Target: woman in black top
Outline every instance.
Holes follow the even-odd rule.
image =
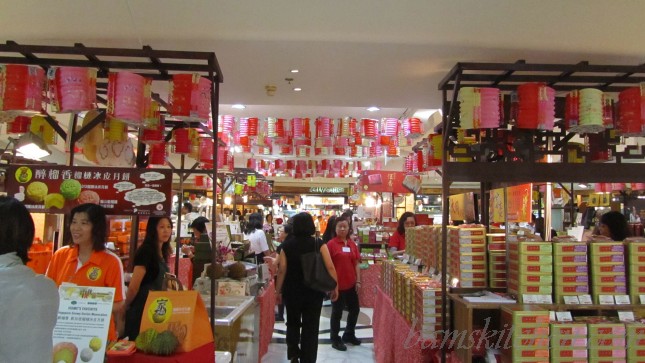
[[[322,240],[325,244],[330,240],[335,237],[335,226],[337,217],[335,216],[331,216],[328,220],[326,228],[322,236]]]
[[[164,276],[169,270],[167,263],[171,252],[170,241],[172,233],[172,223],[169,217],[163,217],[150,217],[147,224],[146,234],[143,242],[136,252],[134,260],[134,268],[126,295],[126,316],[124,336],[128,336],[130,340],[134,340],[138,336],[142,316],[149,290],[162,290]]]
[[[293,230],[282,245],[280,256],[277,286],[277,304],[284,302],[287,312],[287,331],[286,338],[288,350],[287,357],[293,362],[298,360],[303,363],[315,362],[317,357],[319,323],[324,293],[311,289],[304,284],[303,272],[300,258],[302,254],[314,251],[318,246],[314,237],[315,229],[312,217],[307,213],[303,212],[297,214],[292,218]],[[321,244],[319,248],[326,267],[330,275],[337,281],[336,272],[326,245]],[[338,292],[337,287],[332,293],[332,301],[337,300]]]

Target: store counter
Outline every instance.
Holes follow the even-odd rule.
[[[213,343],[209,343],[186,353],[177,353],[170,356],[161,356],[145,354],[138,351],[129,356],[108,356],[107,361],[109,363],[210,363],[215,361],[215,347]]]
[[[374,350],[376,362],[380,363],[407,362],[413,363],[432,362],[436,354],[437,350],[432,350],[432,341],[428,340],[422,341],[419,335],[398,311],[394,308],[392,300],[377,285],[375,296],[373,317],[372,321],[374,338]]]

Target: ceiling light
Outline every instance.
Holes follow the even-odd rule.
[[[42,158],[51,154],[51,152],[46,145],[42,139],[30,132],[25,134],[24,134],[16,141],[15,145],[15,149],[18,155],[29,159],[38,160]]]
[[[577,186],[582,189],[587,189],[589,186],[587,184],[583,183],[579,183]]]
[[[234,109],[239,109],[241,110],[246,108],[246,106],[242,104],[233,104],[231,107]]]
[[[378,111],[381,109],[375,106],[373,106],[368,108],[367,107],[367,111],[374,112]]]
[[[293,88],[293,90],[297,92],[303,91],[302,90],[302,88],[298,87]]]
[[[297,69],[291,69],[290,72],[293,73],[299,73],[299,70]]]

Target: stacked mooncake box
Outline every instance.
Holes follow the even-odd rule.
[[[453,226],[449,227],[448,236],[448,266],[449,264],[448,272],[454,278],[459,279],[459,287],[485,288],[487,284],[486,230],[484,226],[480,225],[462,225],[455,227]]]
[[[506,233],[490,233],[486,235],[487,240],[488,260],[488,267],[489,287],[494,288],[507,288],[507,272],[506,249]]]
[[[612,295],[627,295],[627,289],[625,259],[625,244],[622,242],[592,242],[590,245],[590,250],[592,285],[592,292],[594,303],[601,304],[601,296]]]
[[[553,244],[554,270],[554,276],[555,280],[554,287],[555,304],[565,304],[564,296],[590,295],[588,264],[588,244],[576,242],[559,242]]]
[[[587,323],[552,322],[551,325],[550,337],[551,343],[550,351],[551,363],[556,363],[587,362],[588,354],[588,344]]]
[[[627,355],[626,334],[625,324],[621,323],[603,322],[597,323],[588,323],[588,359],[589,363],[608,363],[612,362],[616,363],[625,361]]]
[[[550,341],[549,336],[550,321],[549,316],[549,311],[536,305],[512,305],[510,306],[503,306],[501,312],[501,326],[511,327],[512,333],[511,344],[505,344],[502,348],[502,361],[507,363],[524,362],[549,362],[550,353],[549,348]]]
[[[517,297],[517,301],[521,303],[531,303],[535,302],[544,303],[550,302],[553,289],[553,267],[552,242],[542,242],[518,241],[510,236],[507,243],[508,253],[508,292]],[[528,296],[537,298],[534,301],[529,299]]]
[[[645,304],[645,301],[641,300],[640,296],[645,295],[645,242],[640,241],[638,242],[631,242],[628,244],[629,288],[630,298],[632,304]]]
[[[415,323],[420,335],[424,339],[437,338],[436,333],[442,330],[442,300],[441,287],[439,281],[418,281],[414,284],[413,301],[412,322]],[[450,320],[448,316],[447,320]]]
[[[406,229],[406,252],[412,260],[420,259],[420,263],[425,266],[437,267],[438,245],[437,240],[441,236],[436,232],[441,230],[440,226],[423,225]]]
[[[627,323],[626,326],[627,350],[627,361],[631,363],[645,363],[645,323]]]

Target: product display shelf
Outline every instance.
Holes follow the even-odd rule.
[[[48,69],[61,66],[89,68],[97,69],[96,90],[97,104],[103,106],[96,118],[81,127],[77,124],[79,117],[78,113],[72,113],[69,131],[65,131],[51,115],[44,114],[46,121],[63,140],[67,140],[68,159],[66,164],[71,167],[75,166],[74,157],[76,143],[94,127],[105,121],[107,101],[107,80],[110,72],[125,70],[152,79],[153,87],[159,82],[168,82],[177,73],[196,73],[212,81],[209,94],[211,114],[219,115],[219,102],[220,84],[224,80],[215,52],[174,51],[170,50],[155,50],[148,46],[144,46],[140,49],[89,47],[76,42],[74,46],[24,45],[9,40],[0,45],[0,64],[18,64],[39,66]],[[213,138],[215,145],[223,145],[216,132],[211,131],[204,123],[192,120],[174,120],[167,118],[165,126],[164,135],[167,142],[172,136],[172,131],[178,128],[190,127],[199,129],[201,133]],[[191,167],[185,167],[183,154],[178,168],[169,163],[170,170],[179,176],[180,182],[179,205],[183,203],[183,183],[188,176],[194,173],[214,176],[218,175],[218,167],[216,162],[208,169],[197,169],[198,162]],[[136,168],[144,168],[148,166],[145,144],[138,140],[136,164]],[[152,98],[159,103],[162,115],[169,109],[169,104],[158,95],[153,93]],[[136,249],[136,237],[130,240],[130,260]],[[216,228],[216,208],[213,208],[212,229]],[[218,117],[213,117],[213,130],[218,130]],[[217,160],[218,147],[213,147],[213,160]],[[216,260],[216,250],[213,249],[212,263]],[[216,195],[216,183],[213,183],[212,194]],[[138,225],[138,216],[134,216],[133,224]],[[174,264],[177,271],[179,263],[178,257]],[[214,301],[210,311],[214,315]],[[214,331],[214,320],[211,324]]]
[[[627,182],[641,179],[645,172],[645,164],[625,162],[645,159],[645,150],[639,146],[628,146],[621,150],[618,146],[622,140],[612,131],[604,131],[608,144],[606,149],[613,157],[613,163],[591,162],[591,153],[587,150],[582,152],[586,162],[570,162],[566,144],[576,134],[565,131],[563,127],[555,131],[509,128],[504,125],[498,129],[482,130],[474,133],[475,145],[456,144],[456,129],[459,124],[459,92],[464,87],[497,87],[505,98],[509,100],[509,93],[517,89],[518,84],[530,82],[543,82],[559,93],[556,102],[556,118],[563,119],[564,92],[586,88],[597,88],[605,92],[618,92],[637,85],[644,80],[641,75],[643,65],[592,65],[587,62],[572,64],[530,64],[522,60],[514,63],[457,63],[440,82],[438,87],[443,97],[443,116],[440,128],[443,135],[442,176],[442,206],[441,271],[447,271],[448,241],[449,204],[450,188],[453,182],[477,182],[481,184],[482,206],[482,224],[488,225],[488,202],[487,192],[493,188],[532,182]],[[447,282],[444,278],[442,284],[444,315],[448,303]],[[560,162],[555,163],[539,162],[559,157]],[[445,351],[442,355],[442,363],[446,358]],[[510,110],[505,108],[504,114],[508,115]],[[508,140],[514,140],[510,148]],[[451,160],[459,158],[459,162]]]

